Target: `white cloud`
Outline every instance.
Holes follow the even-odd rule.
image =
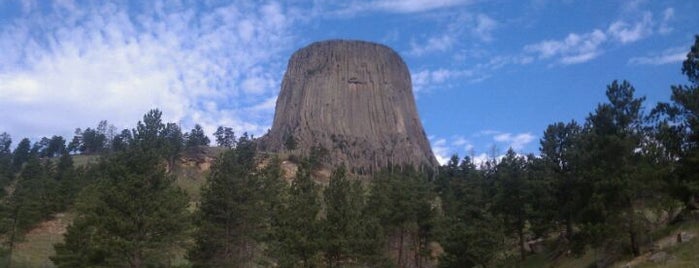
[[[507,144],[508,148],[511,148],[516,151],[521,150],[527,145],[536,139],[536,137],[530,133],[510,134],[512,133],[501,133],[494,136],[493,139],[494,141]]]
[[[642,57],[634,57],[629,60],[629,64],[640,65],[661,65],[665,64],[683,62],[686,58],[687,52],[687,48],[683,47],[673,47],[665,50],[661,52]]]
[[[415,93],[427,92],[433,89],[438,88],[450,87],[452,81],[455,80],[474,77],[475,73],[469,70],[461,70],[440,68],[435,70],[429,70],[427,69],[412,73],[411,77],[412,79],[413,89]]]
[[[653,23],[652,16],[650,12],[645,12],[642,17],[641,21],[639,21],[632,25],[620,20],[613,23],[608,27],[607,32],[610,36],[623,44],[628,43],[635,42],[641,39],[646,37],[652,33],[652,29]]]
[[[410,43],[411,50],[407,53],[414,56],[422,56],[422,55],[434,52],[444,52],[452,48],[455,40],[453,36],[449,34],[442,35],[428,38],[423,44],[419,44],[413,40]]]
[[[674,8],[670,7],[671,8],[666,8],[663,12],[663,14],[661,22],[658,29],[658,32],[663,35],[668,34],[673,31],[673,28],[669,25],[670,21],[674,18],[674,12],[675,14]]]
[[[372,4],[379,9],[392,12],[405,13],[410,13],[427,11],[435,9],[451,7],[467,4],[473,1],[468,0],[379,0],[381,1],[376,1]]]
[[[443,138],[432,136],[429,137],[432,147],[433,152],[440,164],[446,164],[453,155],[458,155],[462,158],[467,155],[477,167],[487,162],[494,159],[498,160],[502,158],[506,149],[511,148],[519,153],[528,152],[528,147],[537,137],[528,132],[515,134],[492,130],[485,130],[472,135],[467,139],[461,135],[455,135],[449,138]]]
[[[490,17],[484,14],[478,14],[476,17],[476,26],[473,30],[473,34],[479,38],[484,41],[492,41],[492,31],[498,26],[498,22]]]
[[[418,41],[414,39],[410,41],[410,49],[407,53],[412,56],[424,56],[422,55],[438,52],[447,52],[460,45],[459,42],[463,42],[463,39],[470,36],[474,38],[478,41],[489,42],[493,40],[492,33],[498,26],[498,21],[483,13],[475,14],[465,12],[448,18],[450,22],[443,26],[440,26],[443,30],[434,34],[423,37]]]
[[[380,11],[394,13],[416,13],[452,7],[467,5],[472,3],[472,0],[377,0],[368,2],[358,1],[360,2],[354,1],[350,2],[344,7],[340,13],[345,14],[355,14],[359,12],[372,11]]]
[[[537,54],[540,59],[546,59],[554,57],[558,57],[561,64],[568,64],[581,63],[593,59],[602,53],[601,46],[607,39],[606,34],[600,30],[596,29],[589,33],[581,34],[571,33],[563,40],[549,40],[534,44],[525,46],[524,50],[527,52]]]
[[[626,13],[632,13],[638,16],[635,22],[630,23],[626,20],[617,20],[610,24],[606,30],[595,29],[587,33],[569,33],[563,40],[547,40],[525,46],[523,50],[527,53],[537,55],[538,59],[543,60],[547,60],[554,59],[557,63],[565,65],[583,63],[595,59],[604,53],[604,48],[613,45],[625,45],[631,43],[637,42],[652,35],[656,24],[653,20],[653,14],[650,12],[640,12],[637,10],[641,2],[636,1],[628,4]],[[674,9],[668,8],[663,11],[663,19],[657,32],[663,34],[669,33],[672,29],[668,23],[674,16]]]
[[[454,153],[450,152],[450,148],[447,145],[447,141],[444,139],[438,139],[432,142],[432,150],[438,162],[442,165],[446,164]]]
[[[77,7],[69,1],[57,2],[54,10],[38,12],[32,10],[32,1],[27,1],[28,15],[0,27],[0,52],[10,57],[0,63],[0,106],[6,111],[22,111],[21,114],[0,113],[0,130],[10,131],[15,136],[37,137],[57,134],[70,135],[73,128],[93,126],[100,120],[106,120],[120,128],[131,127],[151,108],[162,109],[166,121],[184,123],[183,128],[188,129],[195,123],[201,123],[208,132],[220,125],[232,126],[235,130],[261,134],[269,124],[271,118],[260,118],[260,113],[270,113],[282,67],[269,62],[283,62],[282,49],[289,46],[292,18],[288,17],[280,5],[273,3],[258,7],[236,3],[221,6],[180,9],[166,7],[162,2],[145,4],[142,13],[132,14],[127,6],[109,4],[98,7]]]

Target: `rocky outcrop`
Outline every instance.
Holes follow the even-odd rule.
[[[383,45],[360,41],[333,40],[314,43],[295,52],[289,61],[277,101],[273,124],[269,133],[261,139],[261,149],[273,152],[284,152],[292,149],[295,154],[308,155],[313,147],[324,147],[329,153],[327,158],[332,165],[344,165],[356,173],[370,173],[386,166],[410,164],[419,167],[435,167],[437,163],[423,129],[416,109],[409,72],[405,63],[395,51]]]

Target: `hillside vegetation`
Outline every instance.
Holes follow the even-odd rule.
[[[690,83],[671,87],[671,103],[658,103],[646,114],[644,97],[635,96],[634,87],[627,81],[614,81],[606,87],[607,102],[599,103],[583,122],[552,123],[544,130],[539,155],[521,155],[511,150],[476,167],[469,157],[452,157],[448,163],[433,170],[396,165],[360,177],[343,167],[330,165],[328,148],[314,147],[301,156],[289,147],[283,155],[259,151],[259,140],[245,133],[237,137],[231,128],[221,126],[214,134],[218,147],[214,148],[199,124],[184,134],[177,124],[163,122],[160,110],[150,110],[134,128],[118,132],[104,120],[95,128],[78,129],[70,142],[59,135],[33,142],[25,138],[14,147],[9,133],[0,135],[0,267],[441,267],[685,267],[697,264],[699,197],[699,35],[680,69]]]

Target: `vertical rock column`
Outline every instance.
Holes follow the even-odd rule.
[[[285,142],[291,135],[297,142],[297,153],[308,155],[313,146],[321,146],[329,151],[329,159],[332,165],[344,165],[354,172],[370,172],[392,165],[412,165],[418,167],[435,167],[437,163],[423,129],[416,109],[409,72],[405,63],[395,51],[383,45],[360,41],[332,40],[314,43],[295,52],[289,61],[277,101],[273,124],[269,134],[262,138],[263,149],[274,152],[286,151]]]

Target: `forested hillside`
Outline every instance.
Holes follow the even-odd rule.
[[[149,110],[133,129],[116,130],[104,120],[95,128],[77,129],[71,140],[56,135],[33,142],[25,137],[14,146],[11,134],[0,133],[0,267],[22,267],[12,258],[13,252],[29,231],[58,213],[69,212],[72,221],[50,260],[56,267],[461,267],[515,266],[546,250],[547,265],[556,265],[557,260],[593,255],[584,265],[602,267],[655,250],[657,240],[683,224],[696,224],[699,219],[699,35],[680,68],[688,83],[670,86],[671,103],[646,103],[644,96],[637,96],[630,81],[612,81],[606,88],[607,101],[596,105],[583,122],[554,122],[544,130],[538,155],[521,155],[510,148],[505,155],[477,165],[468,157],[455,156],[438,170],[422,171],[410,166],[397,166],[360,177],[336,166],[327,182],[320,183],[315,172],[326,167],[327,149],[317,148],[308,156],[259,152],[256,138],[244,133],[237,137],[230,127],[221,126],[213,135],[220,151],[201,185],[185,191],[175,182],[193,174],[181,171],[183,160],[211,143],[199,124],[185,134],[177,124],[163,122],[160,110]],[[289,175],[281,168],[284,161],[293,163],[297,170]]]

